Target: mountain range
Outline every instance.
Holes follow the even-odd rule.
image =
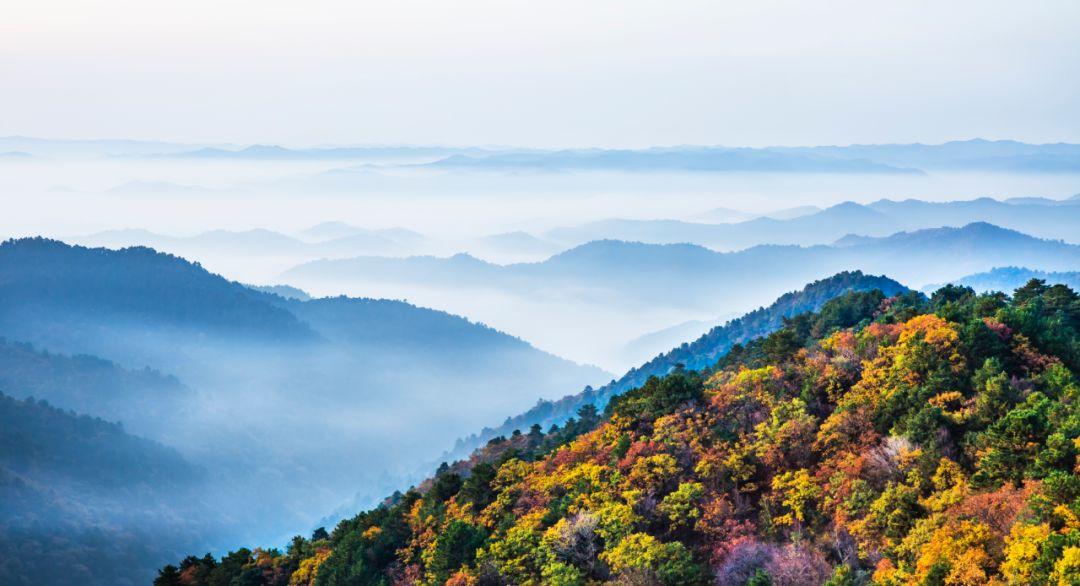
[[[805,283],[848,269],[887,275],[916,288],[1003,266],[1024,265],[1052,271],[1068,271],[1080,268],[1080,246],[1038,238],[985,223],[973,223],[957,228],[938,228],[896,233],[882,238],[847,236],[827,246],[759,245],[735,252],[719,252],[694,244],[653,244],[612,240],[591,241],[539,262],[497,265],[463,253],[449,257],[367,257],[313,261],[288,270],[276,279],[305,289],[348,291],[351,295],[400,297],[406,295],[413,301],[471,317],[521,335],[561,355],[621,372],[635,363],[625,361],[622,350],[626,341],[677,324],[745,311]],[[586,344],[576,332],[579,327],[594,333]]]
[[[173,254],[202,263],[213,270],[249,282],[269,281],[283,270],[298,263],[321,258],[339,258],[360,255],[405,255],[413,252],[426,240],[423,235],[402,228],[380,229],[365,229],[338,222],[320,224],[301,231],[295,236],[267,229],[233,230],[213,230],[189,236],[171,236],[140,229],[110,230],[87,235],[62,237],[65,242],[91,247],[118,248],[142,246]]]
[[[301,372],[317,365],[322,370],[350,369],[344,381],[352,380],[358,391],[392,373],[386,371],[395,363],[431,365],[432,372],[414,369],[394,372],[392,378],[407,381],[413,376],[443,378],[443,385],[465,384],[476,392],[493,385],[505,388],[499,397],[508,401],[527,401],[559,391],[574,380],[589,381],[605,375],[601,371],[572,364],[536,350],[523,341],[456,316],[391,300],[332,298],[303,301],[260,292],[226,280],[184,260],[143,247],[116,251],[78,247],[41,239],[23,239],[0,244],[0,332],[12,340],[27,342],[56,353],[100,355],[129,368],[153,367],[178,376],[185,382],[213,380],[216,375],[246,378],[252,375],[233,372],[234,366],[218,366],[225,354],[244,361],[263,358],[284,361]],[[484,356],[489,365],[454,374],[459,360]],[[377,392],[380,384],[352,395],[356,400]],[[352,385],[337,383],[335,395]],[[397,393],[417,387],[417,379]],[[215,355],[214,366],[202,362]]]
[[[44,239],[20,239],[0,244],[0,334],[9,339],[0,345],[0,392],[49,400],[66,409],[118,418],[149,439],[137,439],[115,426],[93,434],[150,451],[138,456],[131,446],[110,451],[149,459],[145,472],[154,472],[158,459],[176,473],[150,480],[114,474],[117,495],[139,494],[187,513],[182,524],[160,517],[158,508],[132,507],[129,518],[140,527],[175,535],[165,546],[183,548],[185,543],[232,543],[245,539],[278,540],[287,527],[306,526],[341,504],[359,486],[384,495],[418,477],[415,464],[433,456],[432,447],[451,444],[446,434],[480,427],[510,412],[522,414],[460,441],[449,455],[457,457],[505,435],[514,446],[527,428],[558,425],[561,433],[579,433],[595,424],[592,413],[655,376],[705,367],[782,327],[800,313],[823,309],[830,322],[853,324],[888,297],[908,291],[899,281],[848,271],[816,282],[659,356],[601,387],[585,386],[609,376],[542,353],[522,341],[459,317],[395,301],[344,297],[308,299],[289,288],[289,298],[232,282],[180,258],[141,247],[118,250],[87,248]],[[544,282],[594,287],[603,279],[643,289],[651,278],[686,293],[703,286],[750,288],[753,279],[770,284],[763,258],[801,269],[819,254],[818,263],[871,260],[924,275],[965,269],[982,257],[1036,259],[1045,264],[1076,263],[1078,246],[1031,237],[984,223],[876,237],[849,237],[830,247],[766,246],[726,255],[691,245],[657,245],[604,241],[580,247],[541,263],[501,266],[458,257],[477,279],[504,279],[514,287]],[[105,532],[105,544],[93,542],[84,530],[119,503],[68,487],[34,461],[5,463],[4,503],[21,511],[64,510],[87,498],[76,524],[46,524],[67,532],[72,548],[97,558],[104,567],[89,569],[95,580],[117,564],[109,547],[127,548],[138,573],[169,552],[126,545]],[[15,543],[45,543],[57,536],[38,526],[35,533],[9,532]],[[48,482],[65,487],[52,502],[25,488]],[[190,500],[205,482],[215,483],[214,502]],[[42,427],[15,436],[18,447],[41,441]],[[844,294],[852,314],[834,315],[828,301]],[[56,408],[10,398],[16,412]],[[72,488],[87,482],[82,472],[65,464]],[[48,557],[39,548],[31,571],[45,572],[40,565]],[[47,459],[47,449],[10,451]],[[11,575],[51,576],[8,566]],[[553,400],[561,391],[585,387],[584,392]],[[72,438],[71,450],[99,440]],[[65,411],[47,416],[56,421],[77,416]],[[244,510],[243,519],[220,512]],[[551,399],[526,410],[539,396]],[[745,270],[741,285],[732,269]],[[204,518],[207,507],[220,513]]]
[[[586,149],[553,151],[500,153],[477,155],[455,154],[426,166],[441,168],[493,170],[524,169],[594,171],[598,170],[638,172],[645,171],[748,172],[904,173],[920,173],[924,170],[985,171],[1032,173],[1080,173],[1080,146],[1065,143],[1036,145],[1010,141],[973,140],[953,141],[935,145],[911,144],[745,148],[687,146],[633,150]]]
[[[679,148],[637,150],[614,150],[592,149],[529,153],[502,153],[477,156],[462,154],[455,154],[424,166],[432,168],[486,170],[535,169],[549,171],[585,171],[668,172],[679,171],[712,172],[851,173],[922,173],[916,169],[897,167],[863,159],[850,159],[812,153],[784,153],[760,149],[713,147],[683,147]]]
[[[555,288],[617,292],[619,300],[653,304],[693,304],[713,310],[741,299],[737,292],[753,283],[757,288],[782,282],[787,287],[847,268],[887,274],[917,285],[945,281],[992,267],[1025,263],[1056,271],[1080,267],[1080,246],[1037,238],[979,221],[959,228],[938,228],[896,233],[882,238],[855,236],[845,237],[831,245],[801,246],[760,245],[736,252],[721,253],[693,244],[651,244],[613,240],[591,241],[538,263],[496,265],[462,254],[449,257],[365,257],[310,262],[285,272],[281,278],[301,285],[331,279],[341,282],[385,281],[442,287],[491,288],[527,292]],[[671,283],[679,283],[678,296],[672,295]]]
[[[117,230],[101,232],[90,235],[67,238],[70,242],[88,246],[117,248],[129,246],[145,246],[182,255],[214,252],[223,255],[252,256],[256,255],[327,256],[346,254],[385,254],[407,251],[407,245],[423,237],[405,230],[365,230],[351,227],[340,235],[316,241],[305,241],[282,233],[264,229],[238,231],[214,230],[191,236],[169,236],[142,230]],[[330,231],[321,225],[304,231],[311,235]]]
[[[1080,173],[1080,144],[1032,144],[1009,140],[970,139],[934,144],[894,144],[814,146],[777,146],[756,148],[692,145],[638,149],[613,149],[591,148],[552,150],[499,147],[460,147],[409,145],[324,146],[299,148],[270,144],[238,145],[189,144],[131,140],[58,140],[16,136],[0,137],[0,151],[15,151],[50,157],[142,157],[190,160],[301,161],[367,161],[392,165],[419,165],[443,169],[578,171],[690,171],[697,172],[920,173],[924,171],[983,171],[1017,173]]]
[[[911,199],[899,201],[883,199],[865,205],[847,201],[819,211],[786,219],[767,216],[734,223],[714,224],[667,220],[642,220],[610,219],[569,227],[555,228],[544,234],[545,238],[570,246],[604,238],[662,244],[669,243],[692,243],[718,250],[737,250],[760,244],[826,244],[852,233],[867,236],[883,236],[899,232],[946,226],[961,226],[974,222],[986,222],[1042,238],[1059,239],[1077,243],[1075,227],[1080,221],[1080,197],[1064,200],[1050,200],[1039,198],[1001,201],[989,198],[964,201],[933,202]]]
[[[41,350],[28,343],[14,342],[0,338],[0,391],[18,399],[46,399],[55,407],[123,423],[127,431],[142,435],[155,435],[170,424],[194,399],[192,390],[184,385],[174,376],[169,376],[148,368],[134,370],[124,368],[110,361],[86,354],[69,355]]]
[[[0,391],[12,397],[43,399],[63,408],[108,418],[153,441],[163,442],[206,470],[199,478],[214,485],[212,507],[242,512],[200,528],[199,544],[219,544],[245,535],[276,539],[288,525],[313,523],[366,483],[383,493],[410,481],[417,462],[426,461],[460,435],[506,413],[524,409],[539,397],[556,397],[568,389],[608,379],[609,374],[544,353],[521,340],[457,316],[396,301],[352,298],[290,299],[232,282],[185,260],[147,248],[115,250],[79,247],[37,237],[0,243],[0,337]],[[93,551],[98,545],[79,537],[81,546]],[[249,522],[256,513],[267,522]]]
[[[1063,172],[1074,173],[1080,170],[1080,145],[1064,143],[1031,144],[1010,140],[998,140],[970,139],[933,145],[921,144],[890,144],[804,147],[774,147],[769,150],[780,152],[811,153],[849,159],[867,159],[890,165],[907,166],[930,170],[946,169],[951,170],[1015,172]]]

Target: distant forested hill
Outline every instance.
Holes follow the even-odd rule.
[[[509,418],[500,426],[460,440],[448,458],[460,458],[493,437],[509,435],[516,430],[525,430],[538,423],[544,430],[554,424],[561,425],[576,414],[584,405],[592,405],[602,410],[614,396],[641,385],[651,376],[663,376],[678,368],[701,369],[711,365],[734,346],[767,335],[783,326],[786,319],[805,312],[818,311],[827,301],[850,292],[880,291],[883,296],[891,296],[907,291],[906,287],[888,277],[868,275],[857,271],[841,273],[812,283],[800,290],[783,295],[767,308],[761,308],[713,329],[697,339],[673,349],[628,372],[618,379],[598,388],[589,387],[583,392],[554,401],[542,401],[525,413]]]
[[[103,417],[124,422],[129,430],[134,429],[143,434],[171,418],[191,400],[191,391],[174,378],[150,369],[134,370],[124,369],[109,361],[87,355],[70,356],[39,350],[26,343],[11,342],[0,338],[0,391],[16,398],[32,397],[46,400],[58,407],[97,417]]]
[[[1040,279],[1051,284],[1063,284],[1080,291],[1080,271],[1064,272],[1050,272],[1017,267],[999,267],[986,272],[971,275],[952,281],[956,284],[970,287],[980,292],[997,291],[1011,291],[1020,287],[1031,279]]]
[[[471,378],[475,386],[489,388],[497,382],[484,379],[485,373],[496,368],[505,390],[516,391],[527,400],[557,392],[560,384],[601,379],[601,370],[579,366],[539,351],[519,339],[453,315],[397,301],[347,298],[310,300],[288,299],[233,283],[184,260],[140,247],[118,250],[90,249],[42,239],[8,241],[0,246],[0,334],[12,340],[28,341],[51,351],[102,356],[134,368],[149,366],[199,383],[210,370],[222,368],[207,359],[232,355],[241,360],[261,351],[283,361],[298,359],[302,368],[306,354],[338,351],[364,363],[368,373],[383,359],[393,364],[424,364],[449,354],[473,360],[468,372],[443,373],[463,382]],[[412,372],[424,373],[424,366]]]
[[[55,405],[124,422],[125,428],[170,446],[207,470],[201,481],[215,509],[236,511],[235,515],[219,517],[200,539],[208,548],[240,535],[273,538],[291,526],[312,524],[353,495],[358,484],[370,485],[377,495],[415,481],[416,462],[428,461],[463,434],[505,414],[519,412],[537,400],[608,379],[609,374],[544,353],[517,338],[457,316],[396,301],[339,298],[302,301],[252,289],[210,273],[197,264],[145,248],[91,249],[43,239],[22,239],[0,243],[0,390],[13,396],[46,398]],[[128,528],[101,523],[99,537],[75,531],[71,547],[99,539],[107,541]],[[148,539],[139,547],[153,548],[168,541]]]
[[[204,480],[205,472],[184,460],[176,451],[150,441],[126,434],[119,425],[55,408],[42,401],[18,400],[0,393],[0,583],[7,585],[105,585],[146,583],[153,577],[153,569],[173,552],[196,546],[203,526],[212,522],[195,490]]]
[[[540,262],[496,266],[462,254],[453,257],[361,258],[310,262],[288,271],[285,276],[298,283],[347,282],[391,282],[429,287],[494,289],[520,295],[546,289],[609,291],[619,294],[611,302],[706,308],[716,312],[725,300],[744,299],[742,292],[766,289],[782,283],[804,283],[819,275],[854,269],[883,274],[917,285],[941,282],[998,266],[1029,264],[1049,270],[1072,270],[1080,265],[1080,246],[1059,241],[1042,239],[979,221],[960,227],[936,228],[894,233],[884,237],[846,236],[827,246],[792,246],[760,245],[727,254],[691,244],[655,244],[610,240],[590,241]],[[847,223],[847,233],[858,232],[860,222]],[[672,282],[681,283],[673,295]]]
[[[48,348],[71,353],[88,352],[96,355],[108,333],[137,337],[126,342],[133,350],[160,331],[189,338],[207,335],[277,342],[313,340],[316,335],[286,310],[266,301],[266,295],[212,274],[183,259],[139,247],[116,250],[86,248],[40,238],[7,241],[0,245],[0,334],[16,340],[40,342]],[[142,341],[137,336],[151,336]]]
[[[845,202],[790,219],[760,217],[734,223],[710,223],[708,214],[699,222],[657,219],[650,220],[609,219],[550,230],[544,237],[567,246],[576,246],[593,240],[614,239],[660,244],[671,243],[692,243],[718,250],[735,250],[763,244],[788,244],[801,245],[828,244],[848,234],[879,237],[901,232],[948,226],[960,227],[975,222],[985,222],[1041,238],[1060,239],[1079,244],[1076,227],[1080,222],[1080,199],[1054,200],[1035,198],[1002,201],[989,198],[936,202],[911,199],[901,200],[884,199],[865,204]]]
[[[870,225],[857,217],[882,214],[865,207],[841,224],[846,235],[825,246],[761,245],[732,252],[722,252],[686,242],[693,234],[676,231],[680,243],[659,244],[619,240],[596,240],[579,245],[540,262],[499,265],[462,254],[444,258],[432,257],[387,258],[369,257],[315,261],[291,269],[281,278],[295,285],[315,289],[337,288],[367,294],[411,295],[454,312],[485,317],[556,352],[594,362],[618,373],[641,360],[627,361],[622,351],[627,341],[677,323],[741,313],[814,280],[843,271],[860,270],[868,274],[885,274],[917,289],[1001,266],[1028,266],[1050,271],[1072,271],[1080,268],[1080,245],[1039,238],[986,223],[891,233],[883,238],[855,235]],[[1070,206],[1039,205],[1045,216]],[[583,344],[579,329],[590,330],[590,345]],[[665,349],[661,345],[645,356]]]

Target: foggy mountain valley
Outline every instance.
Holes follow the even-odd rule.
[[[872,3],[646,1],[452,2],[146,2],[45,0],[6,5],[0,29],[0,294],[0,586],[1080,586],[1080,108],[1080,4],[1065,0]]]

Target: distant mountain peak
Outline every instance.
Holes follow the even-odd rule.
[[[250,154],[283,154],[292,152],[292,150],[278,145],[274,145],[254,144],[243,149],[239,152]]]

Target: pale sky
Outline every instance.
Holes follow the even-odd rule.
[[[63,138],[139,138],[198,142],[271,143],[298,145],[362,143],[491,144],[551,147],[710,144],[759,146],[867,142],[934,142],[975,137],[1017,139],[1033,142],[1080,141],[1080,1],[885,1],[475,0],[296,1],[0,0],[0,133]]]

